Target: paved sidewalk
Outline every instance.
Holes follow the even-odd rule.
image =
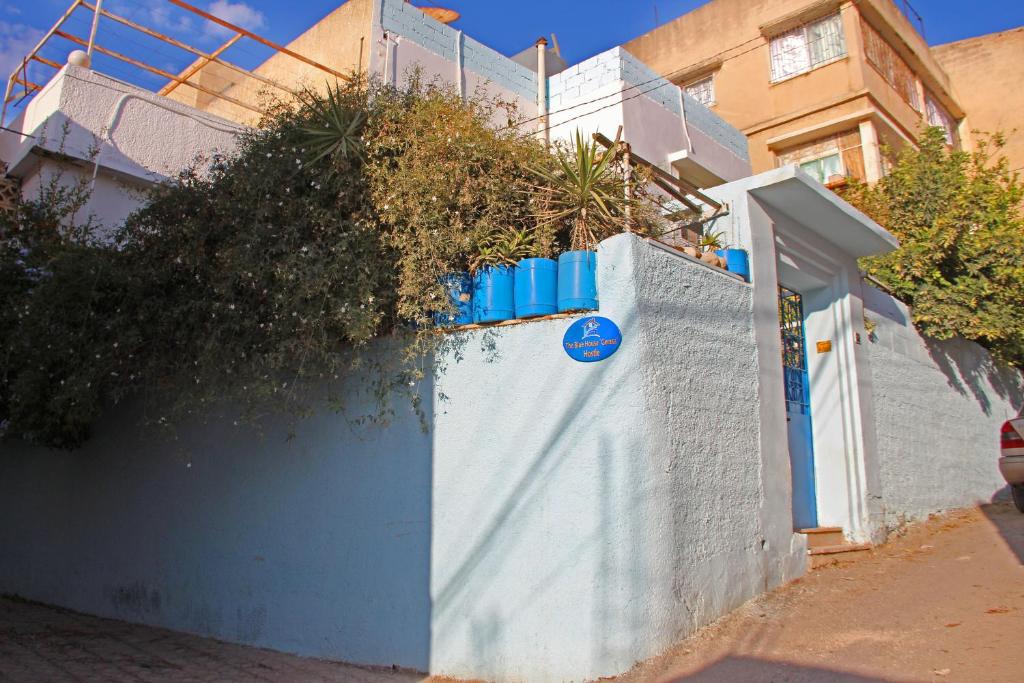
[[[1024,516],[1003,503],[934,518],[862,558],[821,570],[752,601],[660,656],[638,665],[615,683],[720,682],[848,683],[948,681],[971,683],[1024,680]],[[97,618],[47,606],[0,598],[0,682],[35,683],[50,681],[160,681],[275,682],[339,681],[358,683],[412,683],[421,677],[404,672],[363,668],[278,653],[155,628]]]
[[[270,681],[283,683],[317,681],[364,683],[409,683],[420,680],[419,676],[402,672],[368,669],[237,645],[161,629],[88,616],[57,608],[0,597],[0,681],[16,683],[40,683],[55,681],[119,682],[123,681],[228,682]]]
[[[905,534],[861,557],[818,570],[771,593],[751,601],[660,656],[640,664],[614,683],[877,683],[951,683],[998,683],[1024,680],[1024,516],[1005,502],[939,516],[907,530]]]

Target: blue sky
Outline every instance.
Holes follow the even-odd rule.
[[[503,2],[496,0],[419,0],[418,4],[435,4],[455,9],[463,15],[455,26],[503,53],[512,54],[531,45],[538,36],[556,33],[564,56],[571,64],[655,28],[656,16],[662,23],[704,4],[705,0],[518,0]],[[965,12],[965,0],[916,0],[912,4],[923,17],[925,36],[933,45],[1024,25],[1024,0],[974,0]],[[339,4],[341,0],[190,0],[195,4],[280,43],[288,42]],[[0,0],[0,74],[6,76],[69,4],[71,0]],[[211,49],[224,39],[222,32],[210,24],[190,18],[164,0],[105,0],[107,7],[151,27],[161,29],[201,48]],[[154,44],[120,26],[100,26],[105,45],[119,45],[129,55],[146,53],[149,62],[173,72],[179,70],[191,60],[168,46]],[[265,54],[250,43],[240,43],[231,59],[246,66],[257,64]],[[68,26],[70,32],[83,37],[88,34],[88,12],[80,9]],[[106,57],[96,62],[98,69],[127,79],[129,70]],[[71,44],[54,44],[45,56],[62,63]],[[38,68],[35,76],[44,81],[51,72]],[[154,75],[151,83],[139,83],[153,87],[164,82]]]

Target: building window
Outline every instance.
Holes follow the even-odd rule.
[[[832,134],[776,152],[776,163],[779,167],[789,164],[795,164],[824,184],[829,185],[836,180],[836,176],[866,180],[866,175],[859,127]]]
[[[714,80],[713,74],[684,86],[685,92],[700,103],[707,106],[715,105]]]
[[[936,126],[944,129],[947,144],[951,146],[956,146],[957,142],[957,125],[955,120],[952,116],[937,100],[930,92],[926,91],[925,97],[926,113],[927,122],[931,126]]]
[[[864,39],[865,55],[868,62],[896,91],[915,111],[922,112],[918,94],[915,74],[902,58],[898,54],[873,27],[861,17],[861,26]]]
[[[846,49],[841,16],[838,12],[771,38],[770,44],[771,64],[771,81],[776,82],[810,70],[846,55]]]
[[[800,163],[800,168],[809,174],[823,184],[827,184],[833,176],[837,176],[844,177],[841,157],[838,152],[820,158]]]

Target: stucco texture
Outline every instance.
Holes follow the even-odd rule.
[[[1008,158],[1010,169],[1024,170],[1024,133],[1021,113],[1024,109],[1024,88],[1020,87],[1020,66],[1024,61],[1024,26],[1010,30],[967,39],[933,47],[932,52],[949,76],[959,100],[967,112],[970,129],[989,133],[1002,132],[1007,135],[1006,145],[1000,152]]]
[[[918,334],[910,321],[910,313],[905,306],[882,291],[865,286],[865,315],[877,326],[867,345],[869,351],[884,525],[890,529],[932,513],[988,501],[1006,485],[997,469],[999,429],[1004,420],[1017,415],[1024,403],[1024,384],[1018,372],[995,363],[979,345],[960,339],[941,341],[927,339]]]
[[[324,414],[301,424],[294,440],[283,442],[283,428],[268,425],[264,438],[213,422],[184,429],[174,443],[134,428],[135,414],[111,415],[84,452],[65,454],[4,443],[0,455],[0,590],[80,610],[290,651],[362,663],[407,666],[440,674],[508,681],[587,680],[620,672],[751,597],[803,570],[802,545],[768,543],[765,538],[790,537],[788,501],[765,501],[758,447],[758,395],[749,285],[625,234],[601,244],[599,274],[600,313],[619,323],[623,348],[602,363],[578,364],[562,351],[562,335],[572,320],[545,321],[462,334],[441,365],[435,386],[423,386],[431,431],[424,433],[412,414],[400,414],[387,426],[351,425],[338,415]]]
[[[24,197],[38,197],[38,188],[60,174],[65,185],[84,180],[93,190],[82,214],[92,215],[99,225],[112,228],[143,203],[146,189],[190,166],[199,156],[234,149],[239,126],[116,79],[80,67],[65,66],[12,124],[12,128],[25,132],[26,136],[7,134],[0,136],[0,155],[14,175],[21,179]]]

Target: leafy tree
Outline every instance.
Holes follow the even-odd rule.
[[[942,340],[958,335],[979,342],[1004,361],[1024,368],[1024,222],[1021,211],[1024,188],[1004,157],[995,155],[1005,142],[1000,134],[981,141],[973,153],[948,149],[941,127],[923,130],[918,149],[908,148],[899,153],[889,174],[872,187],[856,183],[843,196],[895,235],[902,245],[892,253],[863,260],[862,267],[894,295],[912,307],[913,320],[922,333]]]

